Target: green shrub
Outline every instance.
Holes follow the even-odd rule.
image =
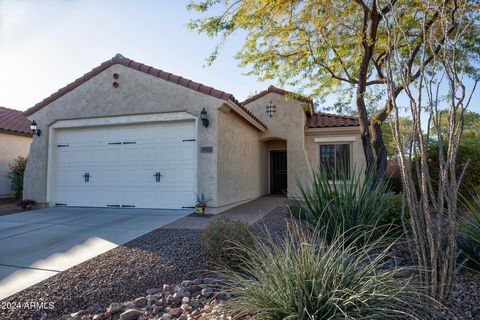
[[[240,243],[242,246],[253,247],[256,237],[252,227],[246,223],[226,218],[222,218],[215,221],[208,226],[201,237],[203,252],[206,258],[211,262],[217,265],[227,265],[233,267],[241,263],[245,257],[239,254],[233,247]]]
[[[461,182],[460,193],[466,196],[469,201],[474,201],[472,193],[480,193],[480,146],[476,141],[474,142],[462,141],[459,146],[458,152],[456,158],[456,171],[455,173],[458,177],[462,173],[466,164],[467,166]],[[428,150],[428,165],[431,178],[432,176],[434,192],[438,189],[438,178],[440,165],[439,164],[439,155],[438,142],[430,143]],[[412,176],[416,176],[416,165],[411,168],[415,174]],[[444,146],[444,149],[447,153],[448,146]]]
[[[461,222],[461,226],[458,244],[464,255],[470,260],[469,267],[473,270],[480,271],[480,197],[476,196],[472,202],[463,197],[463,202],[471,216],[469,219],[465,219]]]
[[[366,230],[375,230],[379,232],[387,232],[397,236],[401,231],[401,215],[403,204],[403,195],[389,192],[388,182],[375,182],[372,175],[366,175],[362,180],[358,173],[354,172],[350,180],[328,180],[323,170],[315,173],[311,186],[305,186],[299,183],[300,195],[294,195],[291,207],[292,214],[301,220],[306,221],[312,225],[324,228],[327,235],[327,240],[331,241],[341,234],[349,230],[361,231]]]
[[[225,308],[234,317],[252,316],[252,319],[411,319],[423,319],[422,312],[433,312],[434,308],[429,308],[432,301],[415,289],[406,269],[387,269],[385,263],[388,249],[379,249],[380,238],[366,246],[359,248],[340,236],[328,245],[324,233],[317,231],[306,232],[296,224],[289,229],[283,241],[275,241],[271,236],[265,240],[257,240],[254,248],[240,245],[237,249],[250,258],[237,270],[226,268],[220,271],[220,277],[224,280],[222,289],[232,294],[234,298],[225,304]],[[375,250],[376,254],[369,254]]]
[[[11,180],[11,189],[13,192],[15,199],[18,201],[22,200],[23,196],[23,182],[25,169],[27,161],[27,158],[20,156],[14,160],[14,163],[9,166],[10,168],[9,177]]]

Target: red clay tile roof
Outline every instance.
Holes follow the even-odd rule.
[[[20,111],[3,107],[0,107],[0,131],[16,133],[31,135],[30,125],[30,121],[25,117],[22,111]]]
[[[243,101],[241,104],[244,105],[248,104],[264,96],[269,93],[276,93],[285,96],[289,96],[293,99],[304,102],[309,103],[312,108],[313,108],[313,102],[311,99],[283,89],[278,88],[272,85],[265,90]]]
[[[332,114],[328,113],[317,112],[310,117],[307,117],[305,124],[306,128],[314,128],[337,127],[344,127],[359,126],[359,121],[357,117],[348,116]]]
[[[109,60],[104,62],[100,65],[68,85],[60,89],[55,93],[48,97],[31,108],[25,111],[25,115],[28,116],[36,112],[87,81],[113,65],[118,64],[125,66],[162,79],[205,94],[224,100],[230,100],[236,104],[252,118],[261,125],[266,128],[264,124],[247,109],[242,106],[235,98],[232,94],[219,90],[167,72],[139,63],[125,57],[118,53],[116,56]]]

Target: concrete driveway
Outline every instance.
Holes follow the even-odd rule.
[[[8,215],[0,217],[0,300],[71,267],[120,245],[189,214],[192,210],[126,209],[94,208],[54,207]]]

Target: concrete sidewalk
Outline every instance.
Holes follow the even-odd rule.
[[[125,209],[97,208],[55,207],[0,216],[0,299],[4,298],[82,262],[87,260],[191,213],[191,210]]]
[[[170,229],[189,229],[204,230],[209,224],[218,219],[225,218],[223,217],[241,221],[252,225],[261,219],[276,208],[286,205],[287,199],[286,197],[278,196],[265,196],[234,207],[214,216],[206,217],[202,217],[188,216],[184,217],[164,226],[163,228]]]

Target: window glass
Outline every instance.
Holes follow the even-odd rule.
[[[350,179],[350,144],[330,144],[326,145],[320,145],[320,163],[321,169],[325,171],[328,179],[330,180],[337,179]]]

